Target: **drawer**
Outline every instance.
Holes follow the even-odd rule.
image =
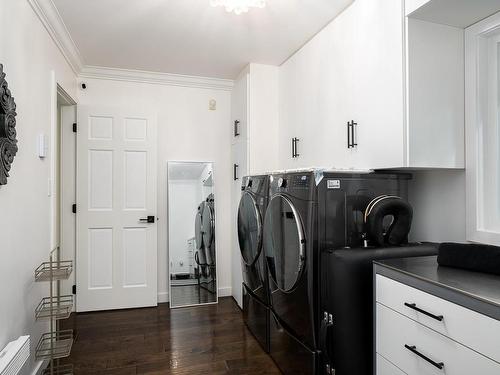
[[[382,305],[377,302],[377,336],[376,341],[377,353],[386,358],[396,366],[409,375],[435,375],[439,374],[454,375],[469,375],[473,374],[488,375],[500,375],[500,364],[497,363],[421,324]],[[406,345],[429,359],[427,360],[409,350]],[[433,361],[437,364],[443,363],[442,370],[428,361]]]
[[[376,300],[380,303],[458,342],[500,363],[500,349],[499,345],[500,329],[500,321],[494,319],[437,297],[383,276],[376,275]],[[413,304],[418,308],[437,316],[442,316],[442,320],[435,319],[404,304]]]
[[[376,374],[379,375],[405,375],[405,373],[403,372],[379,354],[377,354],[376,359],[377,362],[376,367],[377,371]]]

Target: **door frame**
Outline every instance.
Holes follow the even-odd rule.
[[[466,148],[466,240],[473,242],[484,243],[497,246],[500,244],[500,232],[485,229],[482,222],[482,208],[483,190],[481,145],[482,146],[481,136],[483,124],[481,119],[486,118],[489,124],[489,114],[481,108],[490,100],[483,92],[489,89],[479,77],[480,73],[486,75],[487,67],[483,66],[484,62],[488,59],[489,48],[487,38],[491,35],[498,33],[500,29],[500,12],[495,14],[471,26],[465,30],[465,124]]]
[[[56,184],[59,184],[63,178],[61,173],[58,180],[57,170],[60,165],[61,159],[61,155],[57,152],[58,148],[62,142],[60,137],[61,131],[60,121],[61,117],[59,110],[59,103],[63,106],[75,106],[77,103],[57,81],[55,72],[51,70],[51,96],[50,131],[49,144],[50,166],[50,175],[48,183],[48,195],[50,198],[50,245],[51,251],[56,245],[55,230],[57,225],[59,225],[58,221],[62,222],[61,217],[61,210],[57,211],[57,200],[61,201],[61,193],[59,197],[57,194]]]
[[[212,163],[212,174],[214,181],[217,181],[216,174],[216,163],[211,160],[182,160],[174,159],[166,161],[166,168],[167,172],[166,177],[167,201],[166,213],[167,221],[166,228],[167,234],[166,239],[167,237],[167,272],[168,294],[168,302],[170,306],[171,293],[170,270],[170,251],[169,244],[170,240],[169,223],[170,223],[169,206],[170,197],[169,192],[169,172],[168,163]],[[213,193],[216,204],[214,212],[215,232],[216,260],[216,302],[203,303],[201,306],[217,304],[219,303],[219,277],[220,273],[219,268],[219,244],[220,246],[219,221],[217,211],[218,204],[217,185],[216,185],[212,193]],[[184,308],[187,307],[200,306],[200,304],[193,304],[170,308],[173,309]]]

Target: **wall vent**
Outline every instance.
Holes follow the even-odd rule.
[[[30,336],[21,336],[16,340],[9,343],[0,353],[0,375],[16,375],[20,374],[30,355]]]

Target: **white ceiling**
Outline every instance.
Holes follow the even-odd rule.
[[[203,172],[207,166],[212,163],[194,162],[169,162],[168,167],[168,172],[169,180],[196,180],[200,178]]]
[[[250,62],[277,65],[282,63],[349,5],[354,0],[269,0],[266,9],[252,9],[249,13],[241,15],[229,14],[222,7],[214,8],[209,5],[210,0],[52,0],[60,14],[86,65],[232,79]]]

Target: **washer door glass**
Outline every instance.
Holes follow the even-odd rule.
[[[262,240],[262,221],[259,209],[256,201],[253,195],[248,192],[244,192],[241,198],[238,211],[238,237],[240,250],[244,263],[250,266],[254,264],[260,255]]]
[[[270,275],[280,290],[287,292],[292,290],[300,278],[305,262],[305,240],[302,223],[297,211],[290,200],[286,197],[282,195],[276,195],[271,200],[266,211],[263,238],[263,247]]]
[[[203,213],[202,217],[203,237],[203,242],[206,247],[211,247],[213,239],[214,233],[214,221],[213,208],[208,204],[206,204]]]

